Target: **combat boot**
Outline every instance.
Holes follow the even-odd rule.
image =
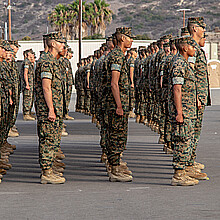
[[[8,136],[11,137],[18,137],[19,135],[20,134],[16,131],[14,131],[11,129],[10,128]]]
[[[63,177],[63,173],[61,173],[53,169],[53,174],[60,177]]]
[[[127,175],[121,172],[120,173],[120,169],[119,166],[112,166],[111,168],[111,172],[109,174],[109,181],[112,182],[131,182],[133,178],[131,175]]]
[[[107,157],[106,153],[103,152],[101,156],[100,162],[102,163],[106,163]]]
[[[175,170],[174,176],[173,176],[171,184],[173,186],[193,186],[199,183],[199,181],[193,178],[192,178],[187,175],[186,174],[185,170]]]
[[[135,118],[136,114],[132,111],[130,111],[129,114],[129,118]]]
[[[64,168],[62,167],[57,166],[53,165],[52,168],[54,170],[60,173],[63,173],[64,172]]]
[[[14,150],[16,149],[16,145],[13,145],[7,142],[7,140],[6,140],[3,145],[4,146],[8,148],[10,148]]]
[[[136,123],[139,123],[140,121],[140,115],[137,115],[136,118]]]
[[[198,162],[194,162],[193,167],[193,168],[202,170],[205,169],[205,165],[203,164]]]
[[[101,126],[99,122],[97,120],[96,127],[100,130],[101,130]]]
[[[61,160],[65,159],[65,155],[63,153],[57,152],[55,153],[56,159],[60,159]]]
[[[207,180],[207,175],[206,173],[202,173],[201,170],[193,168],[193,166],[187,166],[185,170],[186,170],[186,175],[187,175],[192,178],[194,178],[200,180]]]
[[[92,119],[92,123],[96,123],[96,118],[93,114]]]
[[[164,135],[161,134],[159,139],[158,144],[164,144]]]
[[[119,169],[121,171],[125,174],[130,175],[132,175],[132,171],[130,171],[128,167],[127,166],[127,165],[120,164]]]
[[[67,120],[73,120],[75,119],[67,114],[65,116],[66,121]]]
[[[26,114],[28,115],[23,115],[23,120],[26,121],[35,121],[35,117],[34,119],[31,115]]]
[[[61,167],[65,169],[65,164],[64,163],[59,161],[60,160],[55,160],[53,164],[53,166],[60,167]]]
[[[48,184],[46,183],[53,184],[60,184],[65,183],[65,178],[63,177],[57,176],[59,175],[54,175],[52,168],[48,169],[50,170],[43,170],[43,172],[41,176],[41,184]]]
[[[0,173],[1,175],[5,175],[7,173],[5,169],[1,168],[0,169]]]
[[[14,153],[13,149],[9,148],[4,146],[3,148],[2,146],[1,152],[6,153],[14,154],[12,153]]]
[[[171,147],[171,142],[169,142],[171,141],[167,142],[167,146],[165,152],[167,154],[173,154],[172,145]]]
[[[148,122],[147,117],[144,121],[144,125],[148,126]]]
[[[4,162],[6,161],[0,160],[0,168],[7,170],[8,170],[12,168],[12,165],[8,163]]]
[[[142,115],[140,118],[139,124],[140,123],[144,124],[145,118],[146,117]]]
[[[63,126],[62,132],[62,136],[68,136],[69,135],[65,128]]]

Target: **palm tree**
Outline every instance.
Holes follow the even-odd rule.
[[[62,4],[58,4],[55,8],[49,15],[48,19],[50,22],[51,26],[55,28],[56,31],[61,31],[64,36],[68,38],[69,38],[69,12],[68,7]]]
[[[110,24],[112,20],[112,16],[113,12],[112,11],[109,7],[110,5],[105,2],[105,0],[94,0],[94,3],[92,3],[94,12],[95,13],[94,18],[94,19],[91,24],[91,35],[99,34],[105,37],[106,24],[108,23]]]
[[[68,5],[70,19],[69,17],[69,21],[70,20],[69,24],[72,30],[71,32],[72,34],[72,38],[75,39],[79,37],[79,32],[78,34],[79,26],[79,21],[78,17],[79,11],[79,0],[77,0],[72,3]],[[86,3],[84,0],[82,3],[82,37],[87,37],[88,35],[88,25],[86,13]]]

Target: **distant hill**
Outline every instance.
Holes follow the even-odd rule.
[[[182,26],[182,13],[177,11],[177,9],[186,8],[192,9],[191,11],[186,13],[186,17],[197,16],[204,16],[207,24],[208,24],[207,29],[211,31],[215,27],[220,27],[220,4],[219,0],[145,0],[106,0],[111,5],[110,7],[114,12],[112,24],[107,27],[106,35],[111,34],[117,26],[129,26],[133,27],[135,34],[146,34],[153,39],[158,39],[162,34],[170,33],[177,35],[179,30]],[[50,13],[58,3],[68,4],[72,2],[72,0],[22,0],[23,1],[15,0],[11,1],[16,4],[12,8],[12,35],[14,39],[21,39],[25,36],[30,36],[32,40],[42,39],[42,34],[46,33],[48,21],[47,20],[48,13]],[[5,8],[2,0],[0,3],[0,25],[3,26],[6,16],[4,12]],[[48,30],[52,31],[51,26]],[[90,2],[91,0],[86,1]]]

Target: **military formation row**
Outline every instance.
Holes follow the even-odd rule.
[[[40,59],[36,63],[35,58],[35,54],[31,48],[23,52],[24,58],[21,69],[19,69],[15,58],[20,46],[17,41],[6,41],[0,40],[0,75],[1,91],[0,95],[1,101],[1,123],[0,150],[1,154],[0,165],[0,177],[2,180],[2,175],[6,175],[6,170],[7,170],[13,167],[9,162],[9,156],[16,148],[16,146],[9,144],[7,140],[10,135],[14,137],[19,136],[15,123],[18,115],[19,104],[20,98],[20,94],[23,93],[23,120],[35,120],[35,114],[31,110],[36,99],[36,94],[38,90],[38,86],[42,87],[42,85],[37,85],[37,76],[34,71],[39,72],[39,65]],[[63,108],[65,108],[65,113],[64,117],[69,120],[73,118],[68,115],[68,108],[70,101],[74,82],[70,60],[73,55],[73,51],[68,46],[65,40],[62,51],[57,59],[56,65],[62,73],[60,78],[62,81],[62,86]],[[65,130],[65,125],[62,124],[61,134],[68,134]],[[41,51],[41,56],[47,54],[48,50],[47,46],[45,46],[45,51]],[[64,155],[59,155],[60,159],[64,158]],[[46,37],[43,42],[46,45]],[[62,162],[61,166],[65,166]]]
[[[94,51],[94,55],[84,59],[78,64],[78,69],[75,75],[75,85],[77,93],[76,111],[92,116],[92,122],[95,123],[100,130],[102,152],[101,161],[105,163],[108,173],[110,181],[132,181],[132,173],[128,168],[126,162],[122,161],[122,156],[123,152],[126,148],[128,124],[128,117],[136,117],[136,122],[144,124],[148,126],[154,131],[160,133],[159,143],[164,145],[164,149],[165,153],[173,154],[173,161],[174,175],[172,181],[172,185],[194,185],[198,184],[199,180],[207,179],[207,174],[200,171],[205,168],[203,164],[196,162],[196,151],[200,136],[202,126],[202,122],[205,106],[211,104],[210,98],[206,56],[202,48],[205,44],[205,25],[203,17],[198,17],[194,18],[189,18],[187,28],[181,28],[181,37],[175,37],[168,35],[161,37],[158,41],[154,42],[147,47],[131,48],[132,42],[134,37],[131,32],[131,28],[117,28],[115,33],[111,37],[107,38],[105,43],[101,46],[99,50]]]

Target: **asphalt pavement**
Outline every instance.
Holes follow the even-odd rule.
[[[173,173],[171,156],[164,154],[162,150],[163,146],[157,143],[159,136],[143,125],[135,123],[134,119],[129,119],[129,135],[127,149],[123,158],[128,164],[133,173],[133,182],[127,183],[110,183],[108,179],[105,167],[100,161],[101,150],[99,146],[99,130],[91,122],[91,118],[75,112],[69,114],[76,119],[73,121],[65,121],[70,136],[63,137],[61,146],[66,156],[65,162],[66,164],[65,175],[67,182],[61,185],[40,185],[40,170],[38,162],[38,141],[36,133],[36,122],[26,122],[21,119],[23,115],[19,114],[17,124],[20,134],[19,138],[9,138],[9,142],[17,145],[17,149],[10,158],[10,163],[14,166],[8,172],[0,185],[0,219],[5,220],[85,220],[123,220],[162,219],[166,220],[187,219],[219,219],[220,213],[220,104],[206,108],[202,133],[198,149],[198,161],[206,165],[205,171],[211,180],[200,181],[199,185],[191,187],[174,187],[170,185]]]

